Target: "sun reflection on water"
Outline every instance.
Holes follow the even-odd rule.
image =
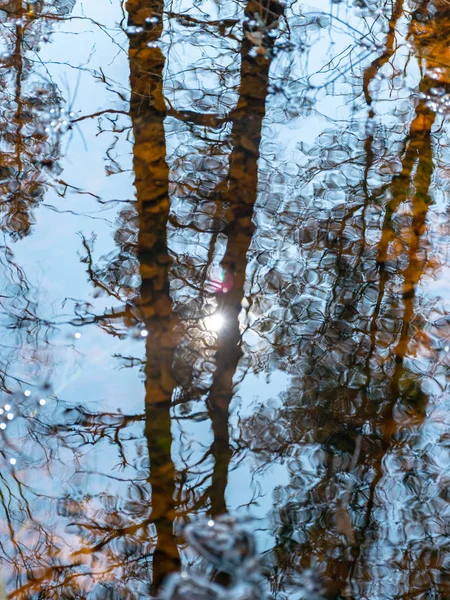
[[[217,312],[204,318],[204,325],[207,330],[211,332],[218,332],[222,330],[225,324],[225,320],[224,315],[219,312]]]

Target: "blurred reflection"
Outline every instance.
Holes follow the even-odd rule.
[[[369,7],[356,14],[338,12],[300,14],[290,7],[285,34],[277,42],[271,88],[268,83],[270,44],[264,37],[257,7],[249,6],[240,46],[228,46],[222,30],[222,53],[193,60],[197,45],[207,46],[218,34],[199,9],[173,7],[163,29],[162,7],[149,7],[145,15],[129,9],[133,37],[142,18],[153,22],[142,38],[132,37],[132,89],[150,89],[150,105],[146,108],[140,91],[134,95],[135,165],[140,231],[141,305],[147,339],[147,424],[153,503],[160,508],[154,516],[158,539],[154,560],[154,583],[177,565],[179,524],[199,512],[221,513],[227,510],[226,489],[230,464],[235,478],[246,477],[247,468],[261,474],[261,458],[269,469],[288,460],[289,484],[274,487],[277,509],[269,513],[276,574],[271,582],[276,597],[301,597],[312,593],[335,597],[344,594],[377,594],[367,581],[368,565],[385,564],[385,558],[368,558],[382,542],[373,537],[380,530],[379,497],[387,459],[402,437],[423,426],[429,397],[420,387],[424,370],[410,364],[415,353],[418,292],[425,274],[443,264],[429,259],[426,225],[432,198],[428,195],[432,174],[432,131],[435,121],[434,91],[435,71],[417,77],[411,62],[430,55],[430,42],[437,32],[425,29],[427,6],[419,6],[413,19],[398,2],[390,7],[383,19]],[[254,411],[246,400],[241,410],[254,415],[240,418],[231,442],[228,431],[230,403],[249,375],[281,369],[290,373],[290,386],[271,407]],[[206,74],[224,61],[230,65],[221,87],[213,87]],[[277,23],[284,8],[275,4],[264,18],[265,28]],[[350,42],[336,74],[333,50]],[[338,99],[344,125],[334,118],[336,107],[326,102],[331,93]],[[272,94],[261,140],[260,133],[267,90]],[[286,133],[305,127],[311,127],[298,142]],[[323,126],[327,110],[338,124]],[[198,28],[198,36],[185,35],[184,27]],[[383,587],[379,573],[368,578]],[[310,63],[310,56],[320,43],[322,49]],[[445,28],[445,12],[442,8],[439,26]],[[314,472],[306,484],[304,469]],[[290,49],[302,47],[299,59]],[[344,99],[353,92],[354,106]],[[233,31],[235,15],[227,16]]]
[[[422,5],[409,24],[398,2],[393,8],[384,54],[372,60],[362,73],[363,98],[369,103],[368,119],[356,101],[347,128],[327,126],[315,139],[320,151],[302,141],[297,148],[312,159],[303,162],[299,175],[305,183],[296,197],[286,198],[285,188],[296,183],[282,172],[272,184],[273,163],[266,161],[260,176],[268,183],[267,196],[262,193],[251,272],[253,287],[246,352],[257,371],[259,351],[267,354],[264,368],[289,370],[291,384],[278,401],[241,421],[238,430],[268,472],[277,461],[289,475],[289,483],[274,490],[278,510],[273,515],[277,572],[273,587],[277,598],[310,597],[303,579],[309,571],[319,578],[325,597],[426,597],[430,586],[429,569],[434,568],[423,553],[442,546],[436,533],[436,516],[416,519],[409,474],[402,484],[399,475],[411,460],[422,470],[423,485],[430,475],[429,456],[418,461],[431,402],[428,380],[439,381],[443,342],[432,343],[427,333],[435,317],[427,307],[428,281],[446,263],[435,256],[438,242],[427,231],[429,212],[436,200],[431,190],[436,113],[430,100],[437,78],[431,48],[446,29],[447,10],[443,5],[434,7],[436,22]],[[380,89],[376,97],[373,82],[391,81],[382,70],[387,66],[394,71],[395,87]],[[407,41],[407,56],[394,55],[393,32]],[[419,80],[411,62],[417,58],[430,60]],[[447,594],[446,583],[438,576],[432,584],[440,596]],[[269,246],[278,254],[268,263],[260,248]],[[277,211],[271,211],[271,191],[277,192]],[[319,112],[327,107],[317,94],[313,91]],[[270,155],[279,158],[284,149],[271,149]],[[405,573],[423,573],[410,580],[405,582]],[[407,91],[415,102],[401,100]],[[339,94],[346,94],[344,79]],[[415,77],[417,88],[409,89]]]
[[[167,574],[189,566],[189,578],[173,576],[166,597],[253,597],[240,561],[224,567],[221,552],[239,538],[240,521],[215,519],[220,513],[234,513],[258,539],[265,579],[258,577],[257,594],[284,598],[444,598],[448,596],[447,483],[448,364],[450,343],[448,290],[448,168],[450,85],[447,62],[450,12],[444,0],[413,2],[319,2],[310,6],[294,2],[126,1],[121,24],[129,42],[130,90],[123,88],[100,67],[61,65],[86,75],[120,100],[75,120],[37,50],[47,44],[57,23],[96,29],[119,55],[126,53],[97,13],[69,18],[74,2],[1,2],[2,28],[2,220],[2,316],[0,425],[5,466],[0,493],[2,567],[12,598],[151,598]],[[8,244],[26,242],[45,195],[58,194],[63,134],[95,117],[90,139],[109,133],[104,149],[106,178],[127,174],[123,149],[132,139],[135,200],[98,196],[99,174],[88,169],[92,191],[74,181],[77,200],[62,223],[82,223],[77,250],[84,280],[63,291],[63,310],[48,310],[49,291],[36,284]],[[67,253],[41,259],[64,270]],[[145,381],[145,401],[131,388],[126,383]],[[210,540],[213,523],[234,524]],[[129,92],[130,122],[122,119]],[[187,527],[192,548],[185,545],[182,530]],[[99,158],[87,143],[88,162]],[[76,400],[67,390],[76,379]],[[89,195],[89,210],[79,207]]]

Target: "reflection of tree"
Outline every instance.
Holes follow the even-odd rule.
[[[229,117],[233,121],[231,138],[233,150],[230,159],[230,173],[220,197],[226,209],[224,218],[226,225],[223,231],[227,238],[226,249],[221,265],[230,280],[229,288],[221,290],[218,299],[218,311],[224,318],[224,327],[219,331],[216,356],[216,367],[208,399],[208,403],[214,436],[212,448],[215,464],[211,485],[211,509],[213,514],[220,514],[226,511],[225,494],[231,451],[228,429],[229,415],[229,406],[233,396],[233,380],[241,355],[241,336],[239,318],[242,308],[246,270],[247,254],[250,244],[254,226],[252,221],[257,192],[259,147],[261,139],[261,130],[268,88],[270,63],[265,54],[251,55],[255,33],[246,32],[242,46],[241,79],[238,104]],[[269,1],[262,12],[260,3],[249,2],[245,8],[248,21],[257,14],[263,19],[266,30],[276,25],[283,12],[283,5]],[[274,42],[274,38],[267,38],[271,41],[264,51],[269,52]]]
[[[268,307],[269,293],[275,305],[269,315],[253,303],[253,331],[270,347],[272,364],[288,369],[293,380],[279,410],[261,407],[261,412],[242,423],[241,431],[256,454],[269,465],[275,460],[286,460],[291,477],[289,485],[276,491],[280,506],[276,523],[276,594],[301,593],[301,572],[311,567],[322,575],[326,597],[379,597],[366,578],[388,578],[391,567],[383,564],[395,544],[390,537],[388,510],[383,508],[384,498],[399,492],[387,467],[415,452],[429,399],[423,388],[423,373],[434,379],[436,355],[424,359],[418,356],[426,342],[421,330],[426,319],[419,290],[424,275],[437,269],[429,259],[430,241],[426,238],[432,171],[432,129],[435,119],[428,100],[434,79],[425,73],[418,90],[426,97],[417,104],[413,121],[404,123],[404,142],[397,143],[398,153],[383,144],[390,128],[376,124],[374,111],[370,115],[370,133],[364,140],[357,120],[343,132],[328,132],[316,175],[311,167],[304,174],[307,181],[314,180],[314,197],[324,213],[331,211],[328,219],[319,214],[317,223],[312,222],[313,209],[305,208],[299,236],[310,265],[303,275],[301,283],[294,281],[282,263],[273,262],[269,282],[263,282],[257,270],[251,277],[261,285],[254,301]],[[432,524],[425,524],[413,550],[405,544],[396,550],[396,564],[401,564],[402,573],[434,567],[430,545]],[[444,10],[430,32],[421,20],[420,38],[412,21],[409,38],[417,56],[431,58],[430,42],[439,38],[437,27],[446,30]],[[364,97],[369,101],[374,93],[368,90],[393,51],[390,37],[384,54],[364,72]],[[421,598],[426,584],[416,591],[395,579],[391,583]],[[283,234],[283,225],[296,217],[281,213],[274,221]],[[400,15],[397,6],[389,30],[391,34]],[[346,203],[326,202],[344,193]],[[355,175],[355,166],[365,176],[359,183]],[[396,165],[394,175],[382,165]],[[296,366],[289,360],[291,352],[300,363]],[[419,368],[420,359],[428,365]]]
[[[178,555],[172,540],[172,520],[174,516],[174,473],[170,458],[172,398],[175,390],[175,405],[187,406],[206,392],[208,396],[207,407],[212,426],[213,443],[196,465],[205,468],[211,455],[215,465],[210,487],[186,508],[199,510],[209,497],[213,514],[225,511],[226,475],[231,454],[228,436],[228,407],[232,394],[232,378],[240,356],[239,343],[240,336],[238,319],[243,295],[246,252],[250,243],[252,228],[251,219],[257,184],[257,156],[267,88],[269,63],[265,57],[250,58],[251,42],[246,37],[242,49],[241,81],[238,105],[226,119],[232,123],[230,169],[229,177],[216,190],[207,169],[198,189],[189,186],[188,177],[174,181],[174,194],[184,189],[189,195],[183,202],[192,207],[193,221],[183,230],[182,218],[175,207],[169,212],[163,121],[165,114],[160,82],[164,70],[160,51],[152,41],[160,35],[159,26],[154,25],[131,53],[133,99],[132,106],[135,136],[135,173],[140,220],[139,247],[142,280],[141,303],[147,332],[147,434],[150,454],[154,520],[158,533],[158,542],[154,557],[155,583],[166,572],[173,569],[170,564]],[[216,342],[202,331],[202,321],[213,294],[207,292],[208,274],[214,255],[217,236],[227,237],[227,248],[221,264],[226,280],[231,282],[230,289],[220,288],[215,311],[224,318],[225,325]],[[199,101],[199,114],[190,114],[191,134],[203,132],[203,150],[212,154],[219,165],[223,151],[214,139],[219,128],[225,128],[218,119],[227,103],[225,86],[224,99],[219,94],[214,116],[208,113],[207,96]],[[207,363],[214,358],[216,365],[211,385],[202,381],[202,367],[192,366],[197,352],[200,361]],[[188,233],[205,244],[206,254],[193,247],[191,255],[177,252],[178,238],[189,248]],[[266,28],[275,23],[283,8],[275,3],[262,10]],[[130,19],[133,26],[162,12],[160,7],[136,14],[130,5]],[[173,173],[178,175],[195,156],[188,154],[172,164]],[[180,500],[190,492],[184,480],[188,472],[178,474]],[[196,22],[205,35],[220,29],[220,24]],[[166,121],[166,135],[184,124],[182,119],[178,124]],[[178,306],[173,310],[169,287],[171,276],[173,293]],[[172,114],[178,118],[182,115],[176,99]],[[260,5],[247,7],[249,16],[258,13]],[[214,164],[212,159],[203,163],[208,170]],[[207,127],[203,125],[201,111],[207,115]],[[179,300],[184,294],[187,303],[182,307]],[[185,89],[194,92],[189,83],[184,83]],[[214,352],[207,348],[211,343],[218,349]],[[145,108],[148,96],[153,106]],[[185,288],[175,287],[181,280]],[[213,215],[207,217],[213,203]],[[170,253],[167,244],[168,235],[171,246]],[[274,44],[272,37],[265,45]]]
[[[130,24],[140,25],[146,19],[157,19],[145,36],[130,40],[130,59],[132,96],[130,110],[133,121],[134,140],[134,166],[139,226],[138,244],[142,278],[140,302],[146,329],[149,333],[146,342],[146,364],[145,435],[147,439],[150,462],[151,502],[151,520],[157,532],[156,548],[153,553],[153,584],[159,586],[161,576],[175,569],[178,553],[172,530],[175,496],[175,475],[171,457],[171,402],[174,386],[172,371],[174,346],[176,342],[169,289],[169,273],[171,262],[167,247],[167,224],[169,211],[168,178],[168,168],[165,161],[166,150],[164,123],[166,112],[162,90],[162,79],[164,58],[156,42],[161,35],[163,6],[162,2],[142,4],[129,1],[127,5]]]
[[[1,425],[8,424],[1,437],[1,457],[7,466],[2,468],[0,497],[2,566],[14,598],[114,597],[139,597],[148,590],[147,562],[153,542],[149,516],[149,489],[144,474],[148,460],[134,462],[136,478],[129,482],[128,497],[113,493],[121,477],[110,476],[109,491],[94,489],[80,465],[87,466],[91,448],[115,445],[123,466],[130,467],[125,456],[129,439],[135,423],[142,421],[142,416],[101,413],[93,415],[83,407],[77,408],[48,397],[51,377],[66,358],[69,372],[73,356],[55,341],[53,324],[40,317],[40,292],[28,282],[26,273],[15,261],[13,252],[4,242],[1,265],[3,283],[1,298],[2,352],[1,369],[2,407]],[[37,62],[38,44],[48,41],[49,23],[72,10],[73,2],[39,2],[26,4],[19,1],[1,5],[3,49],[1,75],[2,114],[1,179],[3,218],[0,223],[5,238],[20,238],[30,233],[33,207],[42,200],[50,174],[56,170],[60,151],[60,136],[68,126],[57,87],[33,72]],[[45,479],[62,482],[72,467],[78,482],[54,491]],[[119,573],[126,563],[129,580],[121,585]],[[52,408],[50,416],[38,402],[42,396]],[[5,404],[12,405],[13,422],[7,420]],[[28,384],[33,391],[30,397],[22,395]],[[57,524],[50,515],[57,515]]]
[[[137,211],[129,207],[119,215],[116,239],[121,252],[104,268],[96,269],[86,242],[88,273],[96,287],[135,306],[115,315],[134,325],[139,314],[146,336],[146,406],[144,415],[92,414],[82,408],[66,412],[52,427],[37,429],[73,451],[107,442],[118,448],[123,465],[127,464],[126,439],[135,424],[145,422],[146,449],[126,499],[102,492],[67,496],[57,504],[59,512],[80,539],[80,548],[54,560],[41,577],[33,576],[42,556],[30,567],[31,575],[17,595],[24,597],[42,587],[47,597],[60,597],[61,589],[91,597],[149,596],[148,564],[153,560],[153,586],[177,565],[179,551],[173,525],[199,512],[223,512],[226,508],[225,490],[232,457],[229,435],[229,406],[241,375],[238,365],[289,371],[291,382],[280,409],[264,408],[241,426],[243,439],[263,466],[285,459],[290,476],[289,484],[276,490],[278,501],[273,517],[276,541],[277,572],[272,581],[276,597],[298,593],[305,567],[320,571],[329,598],[343,597],[351,586],[364,590],[366,573],[379,567],[383,544],[381,493],[388,494],[386,463],[397,459],[418,432],[429,400],[413,361],[424,316],[419,287],[424,275],[435,268],[428,256],[427,222],[431,204],[429,193],[432,170],[433,115],[424,99],[395,120],[402,133],[377,118],[376,76],[393,60],[400,9],[396,3],[383,52],[362,74],[361,96],[374,109],[362,126],[357,107],[346,124],[329,126],[315,141],[300,177],[310,191],[289,195],[289,165],[269,161],[265,149],[271,142],[261,131],[267,95],[270,41],[251,24],[242,47],[241,82],[236,107],[228,83],[217,93],[195,84],[204,65],[178,69],[172,54],[166,62],[156,42],[162,33],[162,4],[128,1],[129,24],[136,27],[157,16],[139,35],[131,34],[130,53]],[[178,36],[183,29],[219,40],[235,35],[236,20],[205,22],[173,11],[169,20]],[[429,61],[429,30],[416,36],[412,22],[409,38],[416,54]],[[212,434],[203,430],[202,451],[193,451],[196,424],[211,423]],[[211,312],[224,318],[224,327],[217,333],[209,331],[206,318]],[[270,28],[282,12],[282,7],[271,3],[265,27]],[[242,304],[248,286],[247,330],[241,335]],[[424,74],[420,92],[430,95],[431,79]],[[139,260],[141,290],[136,292],[136,254]],[[246,11],[253,17],[261,8],[250,3]],[[49,542],[57,553],[60,542],[54,535]],[[404,572],[415,562],[401,557]],[[415,561],[427,563],[426,547]],[[169,83],[184,99],[171,96]],[[105,315],[101,323],[112,322],[114,315]],[[237,72],[236,59],[227,67]]]

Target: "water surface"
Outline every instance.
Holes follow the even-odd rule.
[[[310,0],[306,2],[274,0],[0,0],[0,566],[9,599],[152,599],[167,575],[182,568],[202,569],[202,562],[183,538],[186,524],[230,513],[257,541],[267,596],[277,600],[420,600],[450,598],[449,473],[450,254],[449,185],[450,153],[450,7],[446,0]]]

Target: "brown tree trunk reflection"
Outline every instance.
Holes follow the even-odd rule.
[[[171,407],[176,380],[172,371],[175,351],[182,334],[173,311],[169,290],[169,274],[172,262],[167,246],[167,225],[169,214],[168,168],[166,162],[164,119],[167,113],[162,92],[163,55],[157,47],[148,47],[148,43],[158,39],[162,29],[161,21],[143,36],[130,37],[131,86],[132,90],[131,111],[135,141],[134,150],[134,165],[140,229],[138,245],[142,279],[141,305],[148,337],[146,343],[146,435],[149,447],[153,514],[157,537],[154,559],[153,585],[157,588],[163,576],[177,567],[178,553],[173,528],[175,513],[175,471],[171,456]],[[233,147],[228,181],[216,191],[218,199],[226,209],[224,233],[227,237],[227,249],[221,265],[231,281],[229,289],[218,297],[218,308],[226,323],[218,336],[215,371],[208,402],[214,437],[210,451],[215,461],[211,486],[204,498],[210,498],[212,514],[226,512],[225,491],[231,455],[228,430],[229,406],[233,392],[233,378],[241,355],[240,344],[239,316],[244,292],[246,257],[253,231],[252,219],[257,189],[257,165],[268,84],[270,60],[260,52],[254,59],[248,55],[255,41],[246,36],[242,46],[240,100],[229,118],[233,123],[231,143]],[[140,26],[146,18],[163,14],[162,2],[147,3],[143,6],[130,0],[127,5],[130,25]],[[282,6],[272,1],[262,12],[267,27],[272,26],[283,12]],[[250,17],[262,11],[259,3],[249,2],[247,12]]]
[[[148,47],[161,36],[163,1],[143,2],[129,0],[127,7],[130,25],[142,26],[146,18],[158,17],[159,21],[147,33],[130,38],[130,65],[131,95],[130,112],[133,122],[134,142],[134,166],[139,226],[138,249],[142,282],[140,302],[146,331],[146,360],[145,435],[147,439],[150,464],[150,481],[152,488],[152,516],[157,538],[153,559],[153,585],[156,589],[165,575],[176,569],[178,562],[178,550],[173,531],[173,522],[175,506],[175,474],[171,456],[171,400],[175,384],[172,375],[174,349],[176,345],[169,287],[169,272],[171,264],[167,246],[167,224],[169,212],[168,169],[165,158],[166,154],[164,123],[166,112],[162,90],[162,75],[164,64],[164,57],[159,47]]]

